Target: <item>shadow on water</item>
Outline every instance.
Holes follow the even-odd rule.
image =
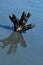
[[[25,48],[27,46],[24,39],[22,34],[18,32],[12,32],[12,34],[8,37],[4,39],[0,40],[0,42],[3,42],[2,46],[0,46],[2,48],[4,48],[9,45],[9,48],[7,53],[10,54],[13,52],[13,53],[16,52],[17,47],[20,42],[21,46]]]
[[[13,32],[14,28],[13,26],[9,27],[11,26],[0,25],[0,27],[10,30],[12,30]]]

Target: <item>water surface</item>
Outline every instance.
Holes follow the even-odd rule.
[[[0,0],[0,46],[3,46],[1,47],[0,48],[0,65],[43,65],[43,0]],[[27,31],[27,32],[20,34],[13,32],[13,24],[9,19],[9,15],[12,15],[10,14],[15,13],[19,19],[21,16],[23,11],[26,11],[26,13],[30,12],[31,14],[31,16],[28,22],[27,21],[27,25],[29,23],[34,23],[35,25],[36,26],[32,29]]]

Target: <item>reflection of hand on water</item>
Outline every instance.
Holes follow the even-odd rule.
[[[12,34],[7,38],[0,40],[0,42],[3,42],[3,46],[0,46],[1,48],[5,48],[6,46],[10,45],[9,49],[7,53],[10,54],[11,52],[15,52],[17,47],[18,43],[20,43],[22,47],[26,47],[26,44],[24,39],[21,33],[16,32],[12,32]]]

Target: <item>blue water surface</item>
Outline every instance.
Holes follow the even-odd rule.
[[[17,44],[18,45],[16,51],[14,54],[11,53],[11,54],[7,54],[7,51],[8,51],[10,44],[9,44],[9,46],[6,46],[5,48],[0,48],[0,65],[43,65],[43,0],[0,0],[0,40],[4,39],[4,41],[2,42],[0,41],[0,45],[2,45],[3,44],[3,42],[5,43],[5,39],[7,43],[11,43],[11,42],[14,43],[16,39],[16,44],[18,39],[20,39],[21,38],[21,39],[24,39],[25,40],[25,42],[22,41],[22,40],[21,41],[22,41],[22,43],[26,43],[27,46],[25,47],[25,46],[21,46],[22,44],[19,43],[19,44]],[[10,19],[9,19],[9,15],[11,15],[12,13],[16,14],[16,15],[19,18],[21,17],[23,11],[26,11],[27,14],[29,12],[31,13],[31,16],[28,21],[28,20],[27,25],[28,23],[32,23],[35,24],[35,27],[32,29],[27,31],[25,33],[22,33],[22,35],[20,36],[20,38],[19,38],[19,35],[18,38],[15,36],[16,38],[14,38],[14,35],[17,35],[15,33],[12,34],[13,31],[13,23],[10,21]],[[23,36],[23,38],[21,38],[21,36]],[[20,42],[20,40],[18,42]],[[14,40],[12,41],[12,40]]]

